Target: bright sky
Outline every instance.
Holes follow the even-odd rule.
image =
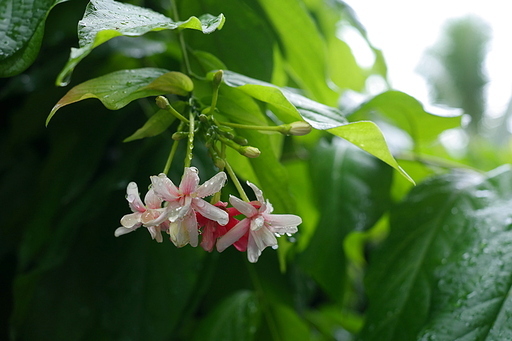
[[[477,1],[471,0],[436,0],[422,1],[400,0],[345,0],[354,9],[362,23],[367,29],[370,41],[377,47],[382,50],[388,64],[389,77],[393,88],[403,91],[428,104],[428,89],[423,78],[415,71],[426,48],[433,46],[437,42],[446,19],[463,17],[469,14],[477,15],[490,25],[492,29],[490,42],[488,46],[489,51],[486,61],[486,71],[489,81],[487,88],[488,115],[497,116],[503,114],[512,95],[512,47],[511,40],[512,32],[511,5],[510,1],[496,0]]]

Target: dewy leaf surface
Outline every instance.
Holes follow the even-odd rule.
[[[57,78],[57,85],[63,86],[68,84],[72,72],[78,63],[84,58],[96,47],[117,36],[140,36],[151,31],[182,29],[186,28],[191,29],[198,30],[206,34],[222,28],[225,20],[223,14],[216,16],[205,14],[199,18],[191,16],[188,20],[176,22],[169,18],[161,14],[146,8],[118,2],[111,0],[92,0],[87,7],[83,19],[78,23],[79,48],[72,48],[70,57],[67,63]]]
[[[398,341],[407,340],[509,340],[512,336],[512,326],[509,321],[512,314],[512,193],[512,172],[510,167],[506,166],[486,175],[467,172],[440,176],[425,182],[413,189],[410,195],[391,214],[391,233],[380,249],[372,256],[366,282],[369,304],[366,324],[360,336],[360,340]]]
[[[124,70],[117,71],[97,78],[89,80],[74,87],[63,97],[59,101],[52,109],[50,114],[47,119],[47,125],[58,109],[66,105],[90,98],[97,98],[109,109],[116,110],[125,106],[133,100],[150,96],[155,96],[173,93],[176,94],[185,95],[194,88],[191,80],[184,74],[177,72],[169,72],[168,70],[156,68],[140,68],[142,69]]]
[[[25,70],[34,60],[38,54],[41,43],[43,37],[46,18],[51,9],[57,4],[68,0],[5,0],[0,2],[0,77],[8,77],[13,76]]]

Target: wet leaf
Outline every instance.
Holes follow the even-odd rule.
[[[512,180],[512,170],[507,166],[485,175],[470,172],[450,174],[433,178],[414,188],[404,202],[391,212],[390,235],[381,247],[372,255],[366,283],[369,305],[366,324],[361,334],[361,340],[392,340],[503,340],[511,338],[512,330],[509,321],[512,314],[512,299],[509,293],[512,287]]]
[[[187,28],[201,31],[206,34],[222,28],[225,20],[224,16],[221,14],[217,16],[206,14],[198,18],[194,16],[185,21],[176,22],[169,18],[161,14],[145,8],[111,0],[91,0],[87,7],[83,18],[79,23],[78,35],[79,37],[79,48],[72,48],[69,60],[59,75],[56,81],[57,85],[64,86],[68,84],[71,74],[78,63],[90,53],[93,49],[111,39],[118,36],[125,36],[136,37],[152,31],[183,29]]]

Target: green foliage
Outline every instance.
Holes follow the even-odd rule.
[[[4,23],[0,32],[0,77],[8,77],[13,76],[22,72],[33,63],[39,51],[44,34],[45,22],[49,12],[54,6],[68,0],[31,0],[22,2],[14,0],[7,0],[0,3],[0,18]]]
[[[421,184],[410,193],[403,203],[391,211],[390,235],[373,257],[366,280],[367,290],[370,303],[367,318],[368,322],[361,334],[361,340],[395,340],[428,339],[451,340],[461,338],[480,340],[506,339],[512,331],[509,324],[505,322],[510,314],[510,300],[509,293],[511,285],[510,249],[511,185],[511,170],[507,167],[490,173],[486,176],[472,172],[451,174],[434,178]]]
[[[368,42],[365,29],[347,4],[337,1],[311,0],[230,0],[134,1],[92,0],[84,10],[70,2],[52,9],[59,1],[28,1],[34,12],[10,0],[0,4],[0,14],[8,25],[0,30],[0,74],[5,77],[22,73],[36,58],[44,32],[48,38],[36,63],[24,74],[2,80],[1,102],[6,124],[0,126],[0,197],[4,211],[0,223],[0,287],[13,297],[0,300],[0,310],[10,327],[0,338],[19,340],[148,340],[503,340],[511,338],[510,309],[512,171],[508,165],[486,173],[473,168],[492,169],[507,161],[509,151],[498,151],[480,137],[471,136],[472,149],[457,160],[442,145],[438,136],[451,129],[460,128],[461,117],[427,112],[414,97],[391,89],[372,97],[366,93],[365,84],[369,76],[387,77],[382,53]],[[162,244],[155,243],[145,227],[117,240],[113,235],[121,217],[131,211],[123,198],[128,182],[136,181],[143,194],[151,176],[165,170],[174,183],[179,183],[186,163],[198,168],[203,182],[228,165],[234,171],[220,197],[223,202],[238,190],[254,198],[244,180],[257,184],[278,214],[298,214],[303,219],[297,233],[279,238],[278,251],[265,250],[255,265],[232,246],[220,254],[187,246],[177,249],[165,238]],[[358,32],[375,56],[374,64],[366,69],[359,66],[341,32],[345,28]],[[341,96],[349,89],[367,97],[356,109],[339,106]],[[76,40],[74,28],[65,26],[65,17],[81,18],[78,31],[79,48],[72,48],[68,59],[66,50]],[[299,121],[313,131],[305,136],[288,136],[287,125]],[[59,85],[66,85],[72,72],[78,83],[65,94],[51,84],[55,76]],[[259,156],[251,159],[243,155],[247,147],[257,148]]]

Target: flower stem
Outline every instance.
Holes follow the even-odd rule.
[[[225,160],[225,168],[232,180],[238,192],[242,199],[243,200],[247,202],[251,202],[250,201],[248,197],[240,183],[230,164]]]
[[[179,142],[179,140],[175,140],[171,148],[171,150],[165,165],[163,172],[164,174],[168,174],[173,159],[177,149]]]
[[[273,131],[280,132],[284,129],[283,128],[282,126],[267,126],[251,125],[247,125],[229,122],[219,122],[220,125],[222,125],[235,128],[244,129],[254,130],[267,131]]]
[[[177,32],[182,52],[183,61],[185,66],[186,73],[189,75],[193,74],[192,73],[189,60],[186,46],[182,31],[178,28]],[[176,3],[176,0],[171,0],[172,10],[174,14],[174,19],[177,23],[179,20],[179,16]]]
[[[190,110],[189,115],[189,132],[188,137],[187,152],[184,164],[185,167],[190,167],[193,156],[194,131],[195,127],[195,121],[194,114],[193,110]]]

